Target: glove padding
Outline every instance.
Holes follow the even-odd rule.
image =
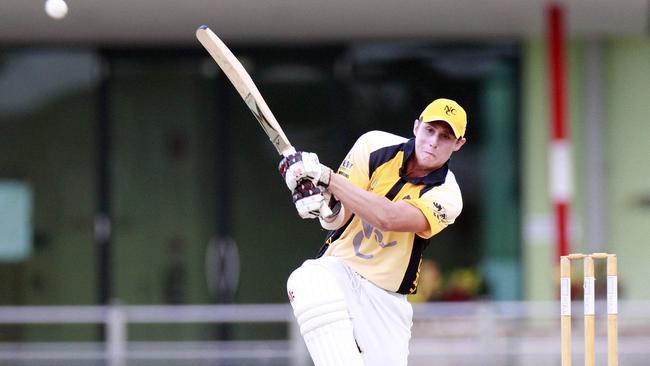
[[[292,194],[293,201],[298,212],[301,218],[317,218],[323,214],[331,215],[331,210],[330,210],[323,194],[324,190],[314,185],[312,181],[304,179],[298,183]]]
[[[278,168],[288,188],[293,192],[303,179],[309,179],[317,186],[328,187],[331,175],[331,169],[319,163],[318,157],[315,153],[303,152],[297,152],[283,158],[280,163]]]

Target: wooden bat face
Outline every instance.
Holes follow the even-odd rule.
[[[279,153],[285,156],[295,153],[295,150],[289,141],[249,75],[242,65],[223,42],[205,25],[197,29],[196,34],[197,38],[210,54],[231,82],[251,111]]]

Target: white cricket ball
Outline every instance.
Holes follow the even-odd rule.
[[[64,0],[46,0],[45,5],[45,10],[47,14],[51,17],[55,19],[61,19],[66,16],[68,10],[68,6]]]

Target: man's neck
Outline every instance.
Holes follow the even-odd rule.
[[[423,177],[440,168],[440,166],[433,168],[427,168],[419,166],[416,159],[414,155],[408,159],[405,169],[405,175],[410,178],[418,178]]]

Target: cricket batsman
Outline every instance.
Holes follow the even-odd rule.
[[[416,292],[422,256],[430,238],[454,222],[462,210],[462,196],[454,175],[448,165],[451,156],[465,144],[466,112],[458,103],[449,99],[436,99],[427,106],[413,124],[413,137],[407,138],[380,131],[367,132],[358,139],[341,164],[336,173],[320,163],[316,154],[301,151],[286,157],[280,162],[279,170],[291,192],[297,211],[302,218],[318,218],[322,227],[330,231],[316,259],[307,260],[290,275],[287,284],[289,299],[309,352],[316,366],[394,366],[407,365],[412,322],[412,307],[405,296]],[[325,217],[320,212],[327,205],[332,213]]]

